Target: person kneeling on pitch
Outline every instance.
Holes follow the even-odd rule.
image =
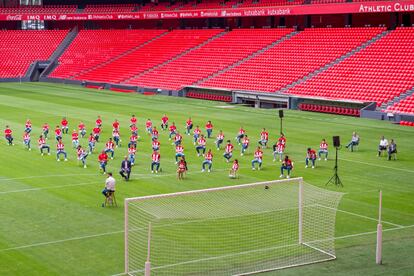
[[[290,178],[290,174],[293,169],[293,163],[289,158],[288,156],[285,156],[285,158],[282,163],[281,169],[281,173],[280,178],[284,177],[284,170],[287,170],[287,178]]]
[[[109,171],[108,176],[105,182],[105,187],[102,192],[103,196],[104,194],[105,198],[108,198],[110,196],[114,193],[115,193],[115,189],[116,181],[113,177],[111,171],[110,173]],[[105,205],[105,203],[102,203],[102,207],[106,206]]]
[[[50,155],[50,146],[47,145],[45,140],[43,136],[44,135],[40,135],[38,141],[38,145],[41,155],[43,156],[44,154],[43,150],[47,150],[48,155]]]
[[[130,161],[128,160],[128,156],[125,156],[123,161],[121,163],[121,168],[120,172],[119,172],[122,177],[127,181],[129,180],[132,167],[132,165]]]
[[[211,150],[210,148],[205,156],[205,160],[202,163],[202,172],[206,171],[205,170],[205,166],[208,165],[208,172],[211,172],[212,167],[212,163],[213,155],[211,151]]]
[[[255,170],[255,164],[258,163],[258,170],[261,170],[263,154],[263,152],[260,147],[257,147],[257,148],[254,154],[254,158],[251,163],[252,165],[252,170]]]

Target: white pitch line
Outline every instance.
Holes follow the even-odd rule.
[[[378,219],[374,218],[359,214],[343,210],[337,209],[330,207],[319,204],[315,204],[318,206],[329,209],[344,213],[355,216],[363,218],[374,221],[378,221]],[[382,220],[382,222],[397,227],[401,228],[405,226]]]
[[[0,178],[0,182],[3,181],[23,180],[26,179],[42,178],[55,177],[59,177],[76,176],[87,176],[96,175],[96,173],[94,174],[65,174],[47,175],[29,176],[24,177],[10,178]]]
[[[383,165],[371,163],[354,160],[351,160],[347,159],[339,158],[339,160],[350,162],[362,164],[371,166],[383,168],[392,170],[396,170],[405,172],[414,173],[414,170],[405,169],[401,168],[397,168]]]

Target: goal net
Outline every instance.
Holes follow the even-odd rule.
[[[336,210],[343,194],[326,190],[304,183],[302,178],[289,179],[168,194],[125,199],[125,273],[132,275],[245,275],[325,261],[335,259],[334,238]]]

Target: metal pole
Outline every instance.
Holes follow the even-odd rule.
[[[129,269],[129,265],[128,246],[128,202],[129,201],[125,200],[124,207],[124,243],[125,249],[124,247],[125,269],[125,274],[128,274]]]
[[[148,235],[147,252],[147,258],[145,264],[145,276],[150,276],[151,270],[150,256],[151,250],[151,233],[152,227],[151,222],[149,222],[148,227]]]
[[[382,216],[382,192],[380,189],[379,194],[379,213],[377,229],[377,236],[376,255],[376,264],[382,264],[382,222],[381,224]]]
[[[298,203],[299,207],[298,205],[299,215],[298,213],[299,220],[298,224],[299,228],[298,230],[299,244],[302,244],[303,242],[303,180],[300,180],[299,183],[299,188]]]

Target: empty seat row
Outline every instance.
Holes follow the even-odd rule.
[[[360,115],[360,110],[356,108],[351,108],[335,106],[327,106],[325,105],[311,104],[302,103],[298,106],[300,110],[307,111],[324,113],[328,113],[342,115],[351,116],[355,116],[359,117]]]
[[[231,96],[221,95],[217,95],[208,93],[196,92],[188,92],[186,95],[186,97],[193,98],[209,100],[214,101],[230,102],[232,101],[232,97]]]

